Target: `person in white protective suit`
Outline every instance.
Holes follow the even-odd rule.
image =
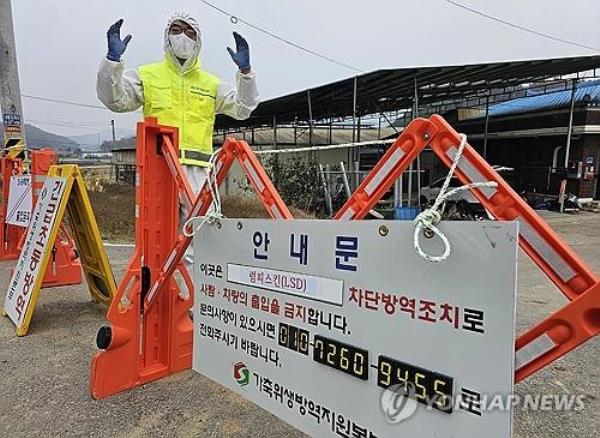
[[[107,33],[108,52],[100,65],[97,77],[97,94],[100,101],[109,109],[116,112],[131,112],[143,106],[144,116],[157,117],[159,124],[179,127],[180,159],[194,194],[198,194],[207,178],[207,170],[212,152],[212,134],[216,114],[225,114],[239,120],[247,119],[258,104],[258,95],[255,72],[251,70],[248,44],[242,36],[233,32],[237,50],[227,49],[238,68],[235,88],[201,68],[199,54],[202,46],[201,31],[197,21],[189,14],[177,12],[170,17],[164,32],[164,61],[125,70],[121,57],[132,37],[128,35],[121,40],[120,31],[123,21],[119,20],[110,27]],[[181,226],[187,213],[183,203],[180,208]],[[189,252],[185,259],[187,267],[193,262]]]

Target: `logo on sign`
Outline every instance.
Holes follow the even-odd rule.
[[[250,378],[250,373],[248,368],[243,362],[239,361],[233,365],[233,376],[236,381],[240,386],[244,386],[248,385]]]
[[[407,382],[406,385],[402,384],[393,385],[383,391],[380,402],[387,421],[391,424],[397,424],[411,417],[416,412],[418,404],[414,398],[415,392],[415,386],[411,382]]]

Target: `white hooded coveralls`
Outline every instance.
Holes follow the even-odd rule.
[[[96,90],[99,100],[109,109],[115,112],[130,112],[141,108],[144,104],[143,84],[138,69],[129,69],[125,70],[123,61],[113,62],[104,57],[101,62],[97,76]],[[199,55],[202,45],[200,28],[196,20],[189,14],[178,12],[171,15],[164,32],[164,48],[165,54],[173,64],[180,67],[181,75],[188,70]],[[225,82],[221,81],[218,87],[216,98],[216,113],[227,115],[235,119],[242,120],[248,118],[259,102],[259,98],[254,70],[244,75],[238,70],[236,74],[236,88]],[[193,55],[185,61],[183,66],[173,53],[169,39],[169,30],[175,20],[180,20],[188,24],[196,31],[197,39]],[[199,193],[207,177],[206,168],[197,166],[190,166],[184,165],[183,167],[195,196]],[[181,226],[187,215],[185,207],[181,203],[180,214]],[[192,264],[188,253],[186,257],[186,264]]]

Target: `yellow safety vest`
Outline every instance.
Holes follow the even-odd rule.
[[[208,161],[212,153],[212,137],[216,111],[216,102],[217,90],[220,80],[215,76],[200,69],[198,60],[183,76],[170,60],[166,59],[162,62],[140,66],[138,71],[142,81],[144,96],[144,116],[157,118],[160,124],[179,127],[179,138],[180,160],[182,164],[202,166],[208,166]]]

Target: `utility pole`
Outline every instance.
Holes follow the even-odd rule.
[[[2,115],[3,136],[2,141],[2,148],[6,148],[23,145],[25,140],[23,116],[17,63],[12,14],[11,0],[0,0],[0,107]]]
[[[568,170],[570,154],[571,142],[573,126],[573,120],[576,97],[577,81],[576,79],[572,79],[572,84],[570,106],[569,118],[567,136],[565,152],[564,163],[564,178],[561,182],[559,194],[560,213],[564,212],[564,204],[568,180]]]
[[[113,148],[115,147],[116,139],[115,125],[115,121],[113,118],[111,121],[112,136]]]

